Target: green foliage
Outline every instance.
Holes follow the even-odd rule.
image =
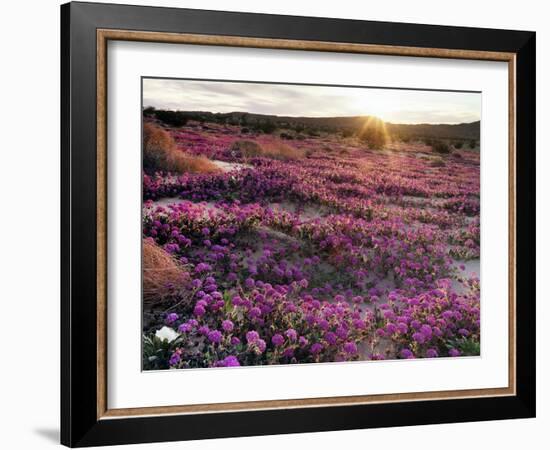
[[[313,137],[319,137],[320,135],[320,134],[317,130],[312,128],[309,128],[305,130],[305,132],[308,136]]]
[[[147,336],[143,335],[143,370],[155,370],[168,369],[169,367],[168,362],[173,349],[174,342],[171,343],[166,340],[162,340],[154,335]]]
[[[457,149],[461,149],[462,148],[464,143],[462,142],[464,141],[457,141],[454,143],[454,147]]]
[[[385,125],[381,120],[377,119],[368,124],[361,131],[359,136],[361,140],[367,144],[369,148],[376,149],[383,149],[387,145],[389,138]]]
[[[175,127],[180,127],[185,125],[188,121],[188,117],[184,113],[179,111],[157,110],[155,113],[156,118],[161,121],[167,125]]]
[[[353,136],[353,130],[349,129],[344,129],[341,133],[343,138],[348,138]]]
[[[261,145],[254,141],[250,140],[240,139],[242,140],[237,140],[233,142],[230,148],[231,151],[241,155],[242,157],[247,158],[260,156],[263,154]]]
[[[435,158],[431,159],[430,163],[429,163],[431,167],[445,167],[446,165],[444,161],[441,157],[433,157]]]
[[[292,140],[294,139],[294,136],[288,133],[283,132],[279,134],[281,139]]]
[[[453,151],[452,150],[451,146],[447,143],[443,141],[436,141],[431,145],[433,151],[440,154],[449,154]]]
[[[144,108],[143,113],[144,116],[153,116],[155,113],[155,108],[151,106]]]
[[[480,342],[472,338],[463,337],[459,339],[453,340],[448,342],[447,348],[451,349],[452,348],[456,348],[460,350],[463,356],[480,356]]]
[[[272,122],[268,120],[262,120],[255,124],[254,124],[253,128],[257,131],[267,134],[272,134],[277,128],[277,126]]]

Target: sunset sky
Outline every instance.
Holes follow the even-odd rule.
[[[473,93],[345,87],[294,85],[207,81],[143,78],[143,107],[152,106],[158,109],[167,109],[193,111],[228,112],[236,111],[284,116],[324,117],[374,115],[388,122],[399,123],[462,123],[480,120],[481,112],[481,93]]]

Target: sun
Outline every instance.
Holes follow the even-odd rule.
[[[383,120],[388,120],[396,110],[397,108],[392,100],[370,93],[369,95],[356,97],[354,101],[356,110],[362,111],[362,115],[374,116]]]

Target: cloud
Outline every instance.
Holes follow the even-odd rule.
[[[229,112],[240,111],[264,114],[319,117],[336,116],[375,115],[387,121],[398,123],[456,123],[480,120],[481,106],[481,94],[477,93],[447,92],[389,89],[298,85],[238,82],[159,79],[145,78],[143,82],[143,105],[159,108],[195,111]]]

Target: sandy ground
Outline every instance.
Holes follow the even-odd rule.
[[[298,214],[303,221],[307,221],[321,219],[328,213],[321,208],[310,206],[300,207],[290,202],[281,202],[268,205],[275,210],[286,211],[293,213]],[[463,278],[469,278],[473,276],[480,278],[480,259],[465,261],[455,260],[454,264],[457,270],[458,277]],[[281,232],[264,227],[260,227],[259,232],[262,231],[268,235],[269,239],[281,241],[288,245],[296,241],[296,239]],[[374,351],[383,354],[387,351],[391,351],[392,345],[391,341],[387,339],[381,339],[377,344]],[[177,198],[165,198],[158,200],[153,203],[153,207],[161,206],[166,207],[173,204],[181,202],[184,200]],[[241,170],[246,165],[215,161],[224,171]],[[358,348],[361,359],[365,359],[369,356],[373,349],[366,342],[362,342]],[[467,291],[467,287],[457,279],[452,279],[452,288],[459,294],[463,293]],[[318,270],[326,275],[335,269],[328,264],[324,263],[318,266]],[[388,277],[381,281],[380,287],[389,288],[394,287],[393,277]],[[372,304],[365,304],[361,305],[362,315],[364,317],[367,311],[374,311],[376,305]],[[260,245],[258,249],[247,259],[252,260],[257,259],[263,251],[263,245]],[[418,198],[407,198],[413,205],[417,203],[419,207],[425,207],[421,202],[417,202]],[[204,202],[202,203],[213,210],[217,210],[216,206],[212,203]],[[461,264],[465,267],[463,271],[460,267]],[[353,306],[350,301],[350,306]]]
[[[230,172],[234,170],[241,170],[246,168],[250,168],[253,166],[246,164],[228,162],[217,160],[212,160],[213,163],[217,166],[224,172]]]

